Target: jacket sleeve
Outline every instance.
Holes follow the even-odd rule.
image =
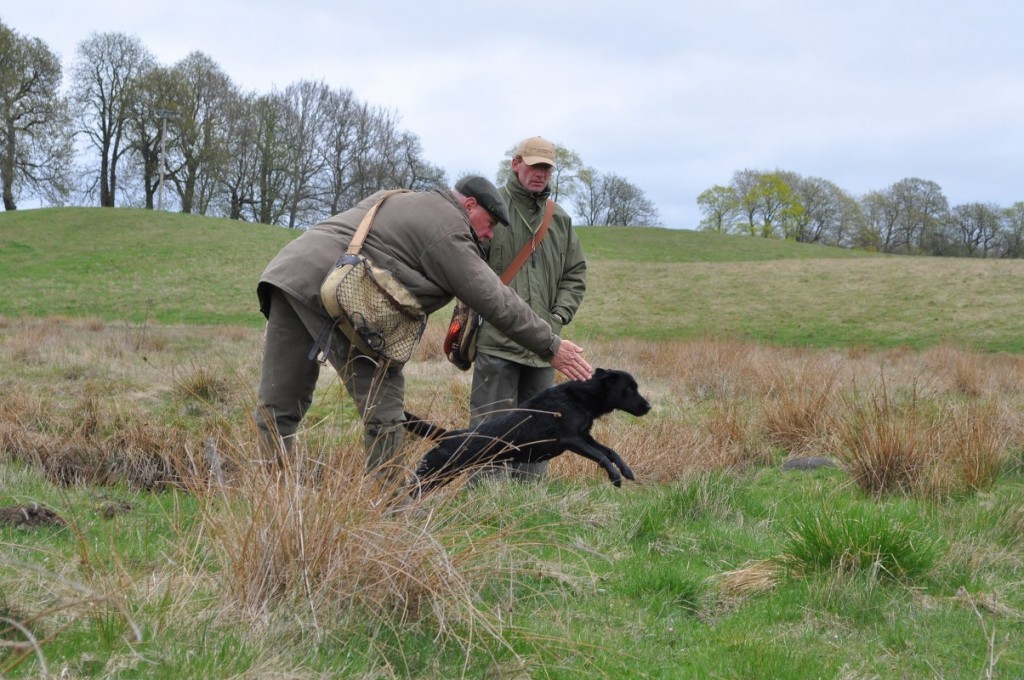
[[[498,276],[481,257],[469,234],[464,237],[452,236],[436,241],[421,256],[421,266],[428,277],[484,317],[486,322],[517,343],[535,353],[543,360],[550,360],[558,350],[560,338],[554,334],[549,324],[532,310],[513,289],[503,284]]]
[[[587,267],[582,247],[578,237],[570,222],[568,226],[568,240],[567,251],[553,306],[551,312],[561,316],[565,324],[569,323],[577,313],[585,295]]]

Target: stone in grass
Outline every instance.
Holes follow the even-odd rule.
[[[798,456],[787,459],[781,466],[782,471],[799,470],[814,470],[827,467],[832,468],[837,468],[838,466],[833,460],[825,457],[817,456]]]

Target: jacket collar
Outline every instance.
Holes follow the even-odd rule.
[[[551,193],[550,183],[541,192],[531,192],[524,188],[515,174],[511,174],[506,183],[505,187],[508,192],[510,197],[514,197],[520,200],[527,200],[539,205],[545,203]]]

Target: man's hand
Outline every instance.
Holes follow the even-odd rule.
[[[592,376],[593,370],[591,366],[583,357],[583,351],[581,347],[567,340],[562,339],[557,352],[550,362],[553,367],[571,380],[586,380]]]

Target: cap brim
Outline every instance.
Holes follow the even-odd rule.
[[[522,160],[528,165],[546,164],[555,167],[555,162],[548,158],[540,156],[523,156]]]

